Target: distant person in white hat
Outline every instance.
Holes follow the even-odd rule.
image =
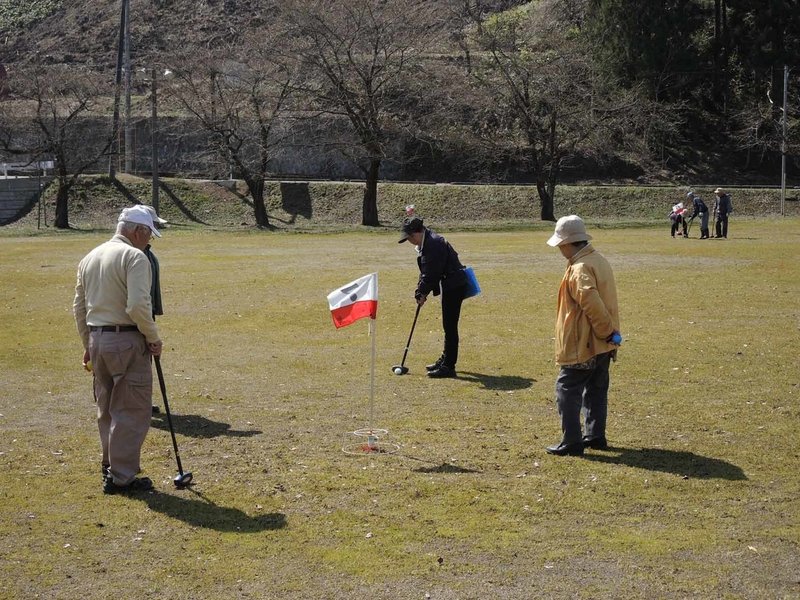
[[[554,233],[546,243],[559,249],[569,263],[559,286],[555,335],[555,357],[560,369],[556,384],[556,401],[561,419],[562,439],[560,443],[546,448],[548,453],[556,455],[582,455],[585,447],[602,450],[607,449],[606,428],[609,382],[609,365],[621,341],[617,295],[613,272],[608,262],[591,244],[582,219],[574,214],[557,220]],[[582,411],[584,415],[583,430],[580,421]]]
[[[728,218],[733,209],[730,195],[725,193],[723,189],[718,187],[714,192],[716,197],[714,209],[716,222],[715,231],[715,238],[727,238],[728,230]]]
[[[84,348],[83,361],[85,365],[91,364],[102,455],[103,491],[108,494],[149,490],[154,486],[148,477],[139,478],[141,449],[150,426],[152,387],[151,355],[160,356],[163,346],[153,315],[151,300],[151,266],[143,251],[153,236],[161,237],[149,211],[140,205],[123,210],[114,236],[87,254],[78,265],[76,291],[73,307],[77,328]]]

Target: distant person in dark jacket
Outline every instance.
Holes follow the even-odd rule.
[[[156,256],[152,251],[152,247],[149,243],[145,248],[144,252],[150,262],[152,274],[151,297],[153,312],[153,317],[164,314],[163,310],[160,281],[160,267],[159,262]],[[168,222],[160,217],[152,206],[146,205],[140,205],[149,212],[156,228],[160,230]]]
[[[706,205],[702,199],[692,191],[687,193],[687,197],[693,204],[694,211],[690,218],[693,220],[699,216],[700,218],[700,230],[701,234],[700,239],[707,239],[711,236],[709,235],[708,222],[709,218],[708,209]]]
[[[728,220],[729,214],[733,211],[730,194],[725,193],[723,189],[718,187],[714,192],[717,197],[715,203],[714,211],[716,219],[716,238],[727,238],[728,226]]]
[[[160,265],[156,256],[153,252],[150,244],[146,245],[144,252],[150,262],[152,275],[151,294],[151,299],[154,322],[156,316],[164,315],[163,310],[160,280]],[[147,205],[140,205],[149,212],[151,216],[156,229],[160,230],[169,222],[158,215],[154,207]],[[156,414],[160,413],[160,409],[158,405],[153,404],[151,413]]]
[[[424,226],[422,218],[416,217],[409,217],[404,220],[402,228],[402,236],[398,243],[409,241],[416,246],[418,256],[417,261],[420,273],[414,296],[418,305],[423,306],[431,292],[436,296],[442,294],[442,322],[444,333],[444,349],[440,359],[427,366],[428,376],[434,378],[455,377],[459,350],[459,338],[458,327],[462,303],[466,295],[468,279],[457,253],[446,239]]]

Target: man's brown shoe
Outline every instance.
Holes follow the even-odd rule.
[[[135,478],[129,483],[125,485],[118,485],[114,483],[112,478],[108,476],[105,481],[103,487],[103,493],[108,494],[127,493],[149,491],[153,489],[153,483],[148,477]]]

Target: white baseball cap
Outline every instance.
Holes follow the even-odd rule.
[[[149,211],[153,219],[154,224],[163,225],[169,224],[167,220],[159,217],[154,207],[149,205],[142,204],[142,206]]]
[[[593,237],[586,233],[585,225],[582,219],[576,215],[563,216],[557,221],[554,234],[546,241],[549,246],[556,247],[565,244],[591,240]]]
[[[123,209],[117,221],[139,224],[148,226],[154,236],[161,237],[160,233],[154,224],[152,215],[144,205],[136,205],[135,206]]]

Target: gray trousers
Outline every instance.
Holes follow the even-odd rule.
[[[108,466],[115,485],[128,485],[140,470],[141,449],[150,426],[151,415],[152,375],[150,354],[143,335],[137,331],[125,332],[107,332],[95,331],[90,333],[89,353],[93,366],[95,395],[97,403],[98,425],[102,449],[102,464]]]
[[[591,438],[605,437],[608,402],[608,391],[610,382],[609,369],[611,352],[595,356],[594,365],[587,369],[562,366],[556,382],[556,401],[562,425],[562,444],[574,444],[580,442],[583,436]],[[580,420],[581,410],[584,415],[584,428],[582,433]]]
[[[700,219],[700,228],[704,231],[708,229],[709,217],[709,216],[708,212],[701,212],[703,213],[699,213]]]

